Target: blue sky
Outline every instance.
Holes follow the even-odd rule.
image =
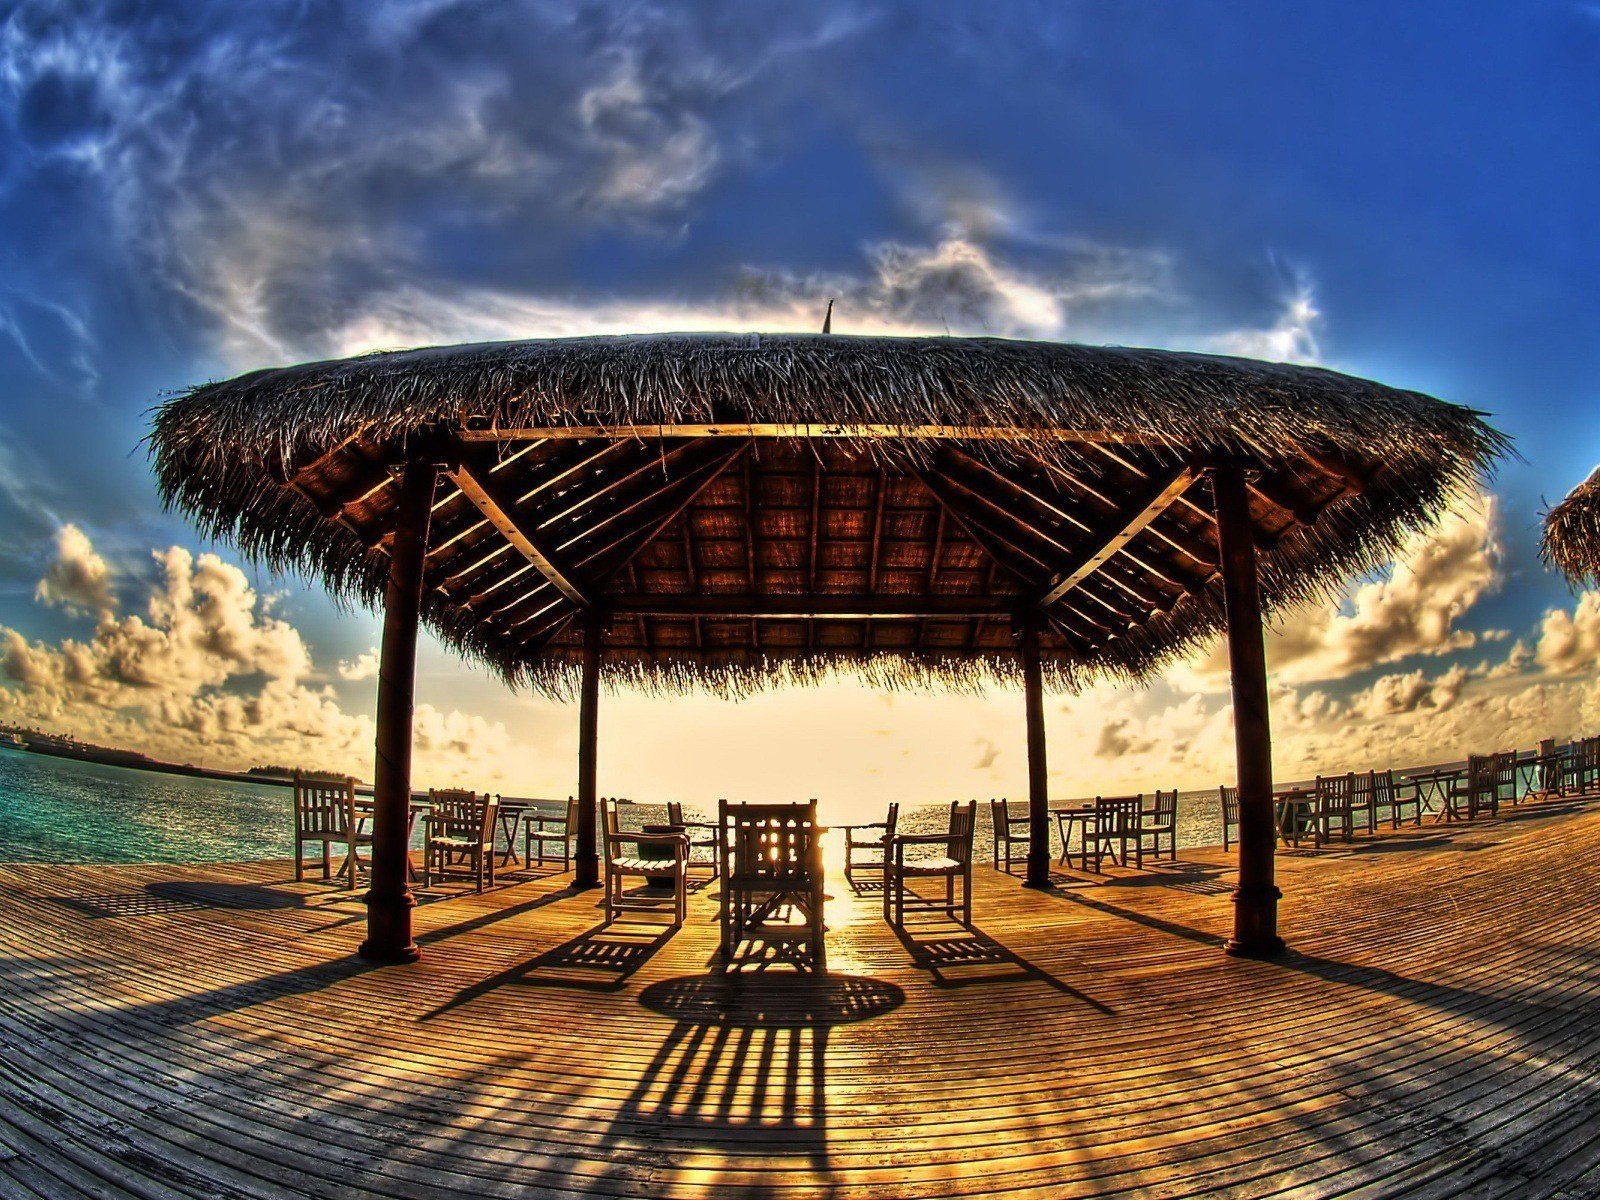
[[[211,549],[159,508],[141,448],[148,407],[167,390],[276,362],[421,342],[628,328],[815,327],[827,295],[840,297],[836,328],[977,332],[1216,349],[1321,362],[1490,411],[1526,459],[1505,464],[1460,573],[1387,594],[1371,619],[1425,631],[1361,658],[1324,647],[1300,661],[1328,663],[1285,702],[1372,703],[1381,680],[1420,672],[1413,695],[1458,667],[1480,675],[1422,705],[1454,708],[1487,687],[1497,698],[1460,735],[1526,738],[1533,722],[1588,720],[1586,609],[1536,561],[1537,516],[1600,460],[1597,321],[1600,11],[1588,4],[1163,3],[465,4],[14,4],[0,9],[0,620],[33,660],[2,663],[11,711],[105,734],[191,725],[160,744],[234,760],[250,737],[292,753],[297,724],[184,718],[173,686],[212,688],[218,712],[264,694],[338,716],[350,754],[371,701],[359,661],[375,626],[296,584],[245,570],[250,596],[229,589],[256,649],[299,637],[307,664],[267,668],[235,646],[204,670],[180,658],[217,653],[213,629],[180,654],[178,630],[146,611],[175,578],[151,551]],[[423,666],[438,695],[441,747],[496,737],[557,784],[567,715],[492,687],[433,652]],[[160,631],[170,673],[122,666],[88,686],[61,672],[64,640],[125,664],[131,618]],[[1208,722],[1220,711],[1199,670],[1119,702],[1123,731],[1183,722],[1171,712],[1203,693]],[[968,776],[1014,765],[1001,698],[958,713],[978,734]],[[818,700],[771,701],[778,726]],[[46,571],[94,588],[39,593]],[[1063,736],[1101,736],[1063,708]],[[1518,640],[1544,667],[1504,665]],[[1552,610],[1568,643],[1540,648]],[[912,749],[899,717],[886,740]]]

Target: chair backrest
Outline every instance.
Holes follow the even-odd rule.
[[[355,781],[353,777],[320,776],[296,772],[294,778],[294,805],[297,835],[328,836],[344,837],[352,831],[355,823]]]
[[[1237,787],[1221,785],[1219,791],[1223,820],[1225,824],[1237,826],[1239,822],[1239,804]]]
[[[810,885],[820,886],[822,875],[820,831],[817,820],[817,800],[800,803],[776,803],[729,804],[726,800],[719,801],[719,819],[730,857],[729,880],[737,885],[794,889]]]
[[[1175,821],[1177,812],[1178,800],[1178,790],[1174,789],[1164,792],[1158,788],[1154,794],[1153,807],[1150,814],[1158,821],[1168,822]]]
[[[1354,773],[1351,777],[1351,789],[1350,796],[1352,809],[1375,809],[1377,805],[1376,772],[1369,771],[1364,773]]]
[[[1394,775],[1392,768],[1381,771],[1371,771],[1371,784],[1375,806],[1393,808],[1396,799]]]
[[[898,802],[889,802],[885,822],[885,838],[892,838],[897,832],[899,806]]]
[[[683,806],[681,801],[667,801],[667,823],[680,826],[685,824]]]
[[[1116,797],[1096,797],[1094,807],[1095,829],[1097,834],[1104,835],[1133,837],[1138,835],[1144,798],[1140,795]]]
[[[1341,811],[1350,807],[1354,774],[1348,774],[1328,777],[1317,776],[1315,782],[1315,792],[1318,805],[1324,811]]]
[[[599,797],[601,831],[603,842],[603,853],[609,857],[617,852],[615,847],[621,836],[621,826],[619,808],[626,801],[613,797]],[[575,830],[575,800],[569,799],[569,831]]]
[[[975,828],[977,803],[973,800],[964,803],[953,802],[950,808],[946,856],[965,866],[971,863],[973,841]]]
[[[1494,757],[1493,769],[1495,790],[1498,798],[1505,800],[1516,800],[1518,785],[1517,774],[1517,753],[1514,749],[1497,753]]]
[[[1469,793],[1475,796],[1488,794],[1493,788],[1494,755],[1468,755],[1466,775]]]
[[[1010,824],[1009,803],[1007,799],[991,798],[990,802],[993,830],[995,837],[1000,840],[1009,840],[1009,828]]]
[[[496,799],[486,794],[481,795],[469,790],[447,789],[429,789],[429,837],[463,839],[483,844],[492,841],[495,815],[498,807]]]

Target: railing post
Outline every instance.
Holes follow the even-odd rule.
[[[1275,883],[1275,830],[1267,675],[1257,568],[1244,469],[1236,463],[1225,463],[1210,470],[1222,569],[1235,736],[1239,811],[1238,884],[1234,893],[1235,929],[1225,948],[1230,955],[1268,959],[1283,952],[1285,945],[1277,932],[1277,902],[1282,895]]]
[[[431,463],[412,461],[404,467],[399,483],[398,508],[391,546],[379,664],[375,740],[373,839],[367,909],[367,936],[357,952],[365,959],[386,963],[414,962],[420,954],[412,935],[412,913],[416,902],[409,885],[409,819],[416,654],[426,548],[438,469]]]
[[[1023,670],[1029,787],[1029,842],[1025,887],[1044,888],[1049,886],[1051,853],[1050,846],[1048,786],[1042,674],[1038,616],[1028,613],[1021,620],[1020,647]]]
[[[578,815],[574,863],[573,889],[585,889],[597,886],[599,881],[596,820],[598,713],[602,626],[599,614],[588,613],[584,615],[579,721]]]

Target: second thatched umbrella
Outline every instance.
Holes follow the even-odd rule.
[[[1596,469],[1590,476],[1546,514],[1541,552],[1544,558],[1575,585],[1600,585],[1600,467]]]

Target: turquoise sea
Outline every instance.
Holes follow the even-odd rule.
[[[285,787],[188,777],[61,759],[10,748],[0,748],[0,861],[197,862],[288,858],[292,847],[291,792]],[[1216,792],[1185,794],[1180,801],[1180,846],[1215,844],[1221,840]],[[935,828],[942,819],[942,805],[903,810],[905,827],[915,830]],[[987,801],[980,803],[977,853],[980,861],[989,858],[991,838]],[[652,805],[639,805],[640,820],[660,820],[664,814]],[[1024,805],[1019,801],[1012,806],[1020,814]]]

